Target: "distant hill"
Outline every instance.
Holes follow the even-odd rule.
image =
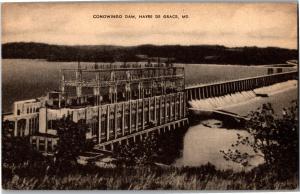
[[[2,57],[5,59],[9,58],[34,59],[45,59],[49,61],[79,61],[77,60],[86,61],[110,62],[117,61],[145,61],[147,57],[155,57],[172,58],[175,62],[186,63],[231,64],[253,65],[285,63],[287,60],[298,59],[298,51],[293,49],[287,49],[272,47],[261,48],[255,47],[243,47],[229,48],[224,46],[214,45],[194,45],[190,46],[172,45],[156,46],[158,45],[149,45],[131,46],[127,47],[123,46],[104,45],[94,46],[75,46],[53,45],[41,43],[33,43],[18,42],[14,43],[10,43],[2,44]]]

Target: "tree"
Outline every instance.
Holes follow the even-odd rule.
[[[153,163],[156,157],[156,154],[158,146],[157,138],[153,135],[150,135],[141,141],[131,144],[124,146],[118,146],[114,152],[114,156],[120,161],[128,165],[137,165],[135,164],[143,165]]]
[[[75,163],[78,155],[87,148],[86,135],[86,133],[88,129],[87,125],[81,122],[76,123],[71,120],[70,116],[66,117],[64,117],[56,123],[56,128],[59,139],[56,151],[55,156],[56,159],[59,164],[65,164],[67,165],[71,163]]]
[[[41,154],[34,150],[29,143],[29,139],[27,136],[26,138],[22,137],[3,137],[2,140],[2,162],[5,163],[18,164],[29,161],[35,161],[33,160],[39,161],[43,160]]]
[[[2,161],[3,163],[12,164],[19,164],[24,162],[36,160],[37,161],[41,161],[43,160],[41,154],[36,151],[32,147],[29,143],[29,137],[14,137],[13,135],[13,131],[10,131],[13,127],[12,123],[8,121],[4,121],[2,124]]]
[[[274,111],[270,103],[264,105],[256,111],[249,114],[249,121],[246,122],[246,129],[253,138],[251,141],[249,137],[244,137],[237,133],[238,138],[236,143],[232,145],[233,149],[229,149],[226,152],[221,150],[226,160],[230,160],[245,166],[249,166],[249,159],[255,156],[259,156],[264,157],[265,162],[265,166],[278,175],[278,178],[285,179],[298,173],[298,155],[299,151],[298,128],[298,105],[296,101],[293,101],[290,107],[282,109],[282,115],[278,117],[279,116],[274,115]],[[253,149],[254,154],[250,154],[246,152],[242,153],[237,147],[240,145],[246,145]]]

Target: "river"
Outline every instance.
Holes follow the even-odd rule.
[[[226,151],[231,148],[232,150],[231,145],[235,143],[237,139],[237,133],[245,137],[251,137],[246,131],[242,130],[229,129],[216,127],[209,127],[199,124],[189,128],[184,138],[184,148],[182,153],[182,157],[177,160],[174,165],[177,166],[198,166],[207,164],[208,162],[216,166],[216,168],[222,170],[231,169],[235,171],[245,171],[249,170],[255,166],[264,162],[263,158],[259,156],[252,158],[250,162],[251,166],[244,167],[240,164],[225,160],[222,153],[219,151],[223,150]],[[245,146],[239,146],[238,149],[243,152],[252,153],[253,155],[253,151],[249,148]],[[220,121],[214,120],[210,120],[211,123]]]
[[[209,162],[214,165],[219,169],[224,170],[231,169],[235,171],[247,171],[264,162],[263,158],[259,156],[252,158],[250,162],[251,166],[245,168],[240,164],[235,163],[231,161],[226,161],[223,157],[223,155],[220,150],[226,151],[231,148],[231,145],[237,141],[237,134],[251,138],[251,137],[245,130],[229,129],[223,128],[218,125],[213,125],[222,121],[210,120],[201,122],[208,123],[213,126],[211,128],[200,123],[190,127],[185,135],[182,154],[182,157],[176,160],[174,164],[176,166],[198,166],[207,164]],[[279,91],[274,91],[273,94],[266,98],[259,97],[245,102],[224,108],[224,110],[232,112],[241,115],[247,115],[250,111],[254,111],[264,103],[271,103],[276,115],[280,116],[282,109],[289,106],[291,101],[298,99],[297,86],[292,86]],[[245,151],[249,153],[253,153],[253,151],[247,147],[239,147],[239,151]]]

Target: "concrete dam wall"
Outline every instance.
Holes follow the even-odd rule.
[[[277,83],[284,82],[290,80],[298,80],[298,71],[292,71],[290,72],[280,73],[262,76],[248,78],[216,83],[201,85],[188,86],[185,88],[187,101],[204,99],[216,97],[220,96],[224,96],[240,92],[254,90],[254,89],[272,85]]]

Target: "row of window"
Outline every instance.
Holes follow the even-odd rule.
[[[39,108],[37,107],[27,107],[25,112],[28,114],[39,112]],[[21,109],[17,109],[17,115],[20,115],[21,113]]]
[[[180,116],[178,115],[177,114],[177,118],[175,118],[175,109],[173,108],[170,115],[168,110],[166,113],[167,113],[165,116],[165,110],[164,108],[160,111],[158,108],[156,111],[156,121],[159,123],[164,123],[177,119]],[[122,129],[123,121],[121,115],[120,115],[116,121],[115,121],[114,117],[110,117],[109,124],[109,128],[111,129]],[[155,120],[154,115],[154,110],[150,111],[150,119],[149,116],[149,112],[145,110],[144,119],[145,117],[144,124],[145,128],[149,127],[147,126],[152,126],[154,124],[152,122]],[[137,118],[135,113],[132,113],[131,122],[131,128],[133,129],[137,127],[136,124],[137,123],[138,127],[142,127],[142,114],[138,114],[138,118]],[[97,121],[95,122],[90,124],[90,127],[92,131],[92,135],[94,136],[98,136],[98,123]],[[127,129],[129,128],[129,124],[130,122],[128,113],[125,113],[124,120],[124,128]],[[107,121],[105,117],[102,117],[101,126],[102,131],[106,131],[107,127]],[[110,137],[114,138],[115,134],[116,133],[112,130],[110,132]],[[106,132],[101,135],[106,136]]]
[[[21,137],[26,136],[25,131],[28,130],[28,134],[26,135],[31,135],[35,133],[38,130],[39,122],[38,118],[31,118],[29,119],[28,120],[28,129],[26,129],[27,120],[26,119],[22,119],[18,121],[17,120],[16,136]]]
[[[36,138],[38,139],[33,139],[31,140],[31,144],[33,148],[38,150],[42,152],[46,152],[50,153],[54,151],[56,147],[56,143],[55,145],[51,138],[42,139]]]

